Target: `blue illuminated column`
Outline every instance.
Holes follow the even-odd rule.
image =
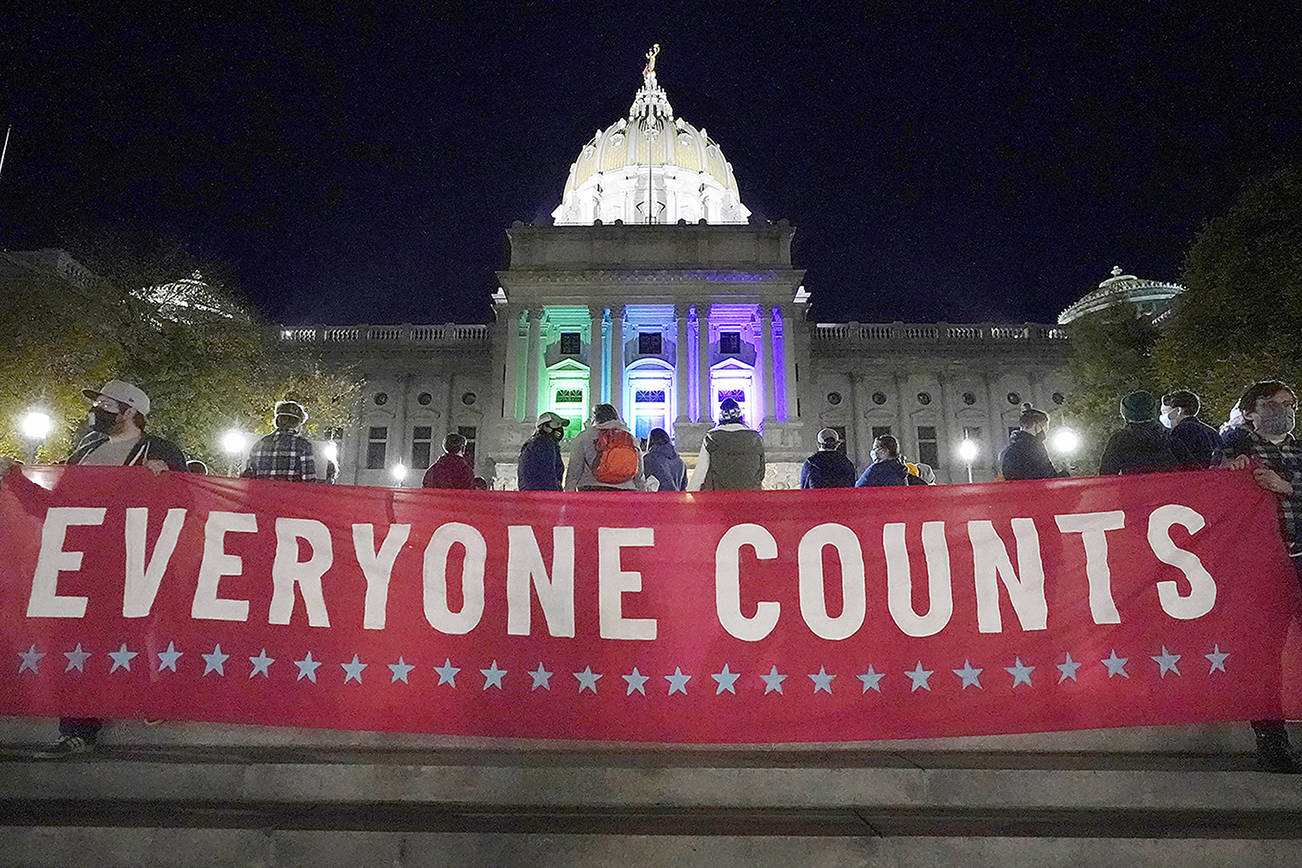
[[[675,308],[676,331],[674,384],[677,408],[675,423],[687,422],[689,418],[689,404],[688,385],[690,381],[688,368],[687,325],[687,312],[684,306],[678,304]]]
[[[613,404],[622,419],[624,414],[623,401],[623,384],[625,364],[624,335],[625,311],[623,306],[612,309],[611,332],[611,379],[609,393],[609,403]]]

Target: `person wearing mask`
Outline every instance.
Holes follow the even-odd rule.
[[[657,490],[679,492],[686,490],[687,479],[686,466],[677,453],[666,430],[662,428],[654,428],[649,432],[647,452],[644,456],[644,471],[648,481],[655,479],[659,486]]]
[[[1200,399],[1193,391],[1181,389],[1163,395],[1161,403],[1161,423],[1171,431],[1171,437],[1182,445],[1199,467],[1206,468],[1213,466],[1215,455],[1220,446],[1220,437],[1218,431],[1198,418]]]
[[[533,434],[522,446],[517,463],[517,488],[521,491],[561,491],[563,487],[565,468],[559,445],[564,437],[569,421],[553,412],[543,412],[538,418],[537,426]]]
[[[631,434],[619,417],[614,405],[604,403],[594,406],[592,423],[575,437],[566,474],[565,491],[608,491],[645,490],[645,481],[642,456]]]
[[[1280,381],[1262,381],[1250,385],[1239,400],[1245,424],[1227,431],[1218,458],[1224,459],[1219,466],[1234,470],[1251,469],[1258,487],[1277,495],[1282,534],[1298,577],[1302,582],[1302,446],[1292,433],[1296,423],[1296,395],[1292,388]],[[1299,773],[1302,768],[1293,752],[1282,720],[1258,720],[1252,722],[1256,738],[1258,767],[1263,771],[1281,773]]]
[[[853,463],[840,448],[841,440],[837,432],[829,427],[818,431],[817,437],[818,451],[806,459],[801,470],[801,489],[844,487],[855,487],[856,471]]]
[[[464,456],[467,441],[465,437],[458,433],[449,433],[443,441],[444,454],[432,465],[427,469],[422,481],[422,488],[471,490],[474,486],[474,472],[469,462]]]
[[[145,466],[156,475],[167,470],[186,472],[187,463],[182,451],[173,442],[145,432],[151,404],[147,394],[133,384],[120,380],[112,380],[98,390],[85,389],[82,394],[92,403],[88,416],[89,430],[64,463],[83,466]],[[104,721],[90,718],[61,718],[59,725],[59,739],[36,755],[39,759],[57,759],[93,751]],[[13,460],[0,458],[0,477],[6,476],[14,464]]]
[[[687,487],[687,491],[738,490],[761,490],[766,469],[763,443],[760,433],[745,425],[741,408],[734,398],[725,398],[720,404],[719,423],[705,434],[695,467]]]
[[[1008,444],[999,455],[1000,477],[1005,480],[1023,480],[1067,477],[1067,471],[1056,468],[1050,458],[1044,442],[1049,423],[1049,415],[1028,403],[1024,403],[1019,420],[1019,428],[1011,434]]]
[[[276,481],[317,482],[315,453],[311,442],[301,434],[301,428],[309,416],[297,401],[285,400],[276,403],[273,410],[274,431],[261,438],[252,448],[245,468],[241,476],[250,479]]]
[[[911,473],[905,463],[899,458],[899,445],[897,439],[891,435],[882,435],[874,440],[872,448],[872,462],[855,483],[855,487],[926,485],[916,474]]]
[[[1199,466],[1181,442],[1174,439],[1166,428],[1157,421],[1158,411],[1158,400],[1148,391],[1138,390],[1125,395],[1120,401],[1120,411],[1125,427],[1111,435],[1104,449],[1100,462],[1099,476],[1123,475],[1193,469]]]

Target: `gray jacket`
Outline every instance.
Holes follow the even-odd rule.
[[[691,480],[687,491],[730,490],[761,490],[766,468],[763,443],[760,433],[740,423],[725,423],[706,432]]]
[[[616,419],[601,423],[591,424],[575,437],[571,448],[565,483],[565,491],[575,491],[581,488],[590,487],[624,490],[646,490],[642,457],[638,452],[637,472],[633,478],[617,485],[599,482],[593,475],[593,471],[599,460],[596,444],[601,429],[613,429],[628,430],[620,420]]]

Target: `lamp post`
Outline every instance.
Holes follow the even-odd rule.
[[[1072,455],[1080,448],[1080,437],[1073,429],[1066,427],[1060,427],[1052,434],[1051,443],[1055,451],[1066,456]]]
[[[403,487],[403,483],[408,473],[408,468],[400,462],[391,468],[390,472],[398,488]]]
[[[967,480],[970,485],[973,481],[972,465],[978,456],[979,450],[978,446],[973,440],[965,438],[959,445],[958,450],[958,454],[961,460],[965,462],[967,471]]]
[[[228,463],[228,476],[236,476],[236,469],[239,459],[248,449],[248,438],[245,433],[237,429],[232,428],[225,431],[221,436],[220,445],[223,452],[227,455]]]
[[[26,446],[26,464],[34,463],[38,450],[50,434],[53,428],[53,419],[48,412],[40,408],[33,407],[26,412],[20,421],[20,435]]]

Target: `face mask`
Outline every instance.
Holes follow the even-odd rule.
[[[113,427],[119,415],[101,407],[93,407],[88,414],[89,427],[93,431],[104,434],[108,434]]]
[[[1295,408],[1278,406],[1271,406],[1259,413],[1254,427],[1262,436],[1270,438],[1281,437],[1291,432],[1295,426]]]
[[[1174,427],[1173,420],[1168,412],[1161,412],[1160,419],[1162,425],[1167,428],[1170,429]]]
[[[563,439],[564,429],[560,428],[553,428],[544,429],[545,433],[553,440],[559,443]]]

